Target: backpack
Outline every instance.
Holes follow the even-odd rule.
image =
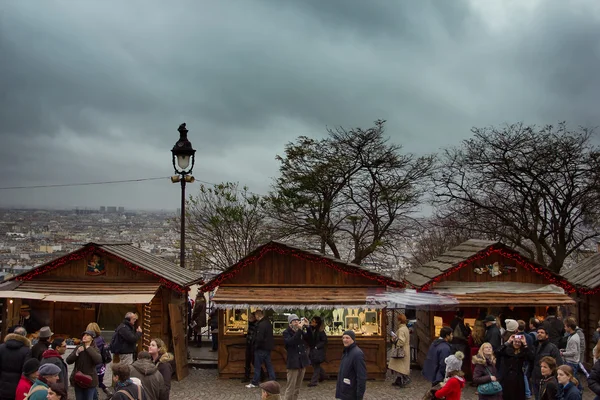
[[[103,364],[108,364],[112,362],[112,357],[110,349],[110,346],[104,345],[101,350],[100,352],[102,357],[102,360]]]
[[[118,331],[121,326],[120,324],[115,330],[110,342],[109,349],[113,354],[118,354],[121,349],[121,345]],[[104,354],[103,357],[104,359]]]

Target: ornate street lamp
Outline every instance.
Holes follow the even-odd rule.
[[[172,183],[181,183],[181,207],[180,258],[180,266],[185,269],[185,191],[186,183],[192,183],[196,179],[191,175],[194,165],[196,151],[187,137],[188,130],[186,128],[186,123],[182,123],[178,129],[180,137],[172,149],[172,159],[174,170],[176,175],[171,177]]]

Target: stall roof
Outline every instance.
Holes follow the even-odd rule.
[[[564,268],[561,271],[561,275],[570,282],[581,287],[581,292],[584,293],[596,292],[600,290],[600,253],[598,253],[586,258],[573,267],[568,269]]]
[[[327,264],[331,269],[333,264],[342,268],[349,273],[360,275],[366,278],[377,282],[384,286],[399,287],[406,287],[405,283],[398,281],[386,276],[373,272],[362,266],[351,263],[347,263],[339,259],[326,255],[300,248],[286,243],[275,241],[270,241],[256,249],[235,264],[216,276],[199,289],[203,292],[211,291],[237,274],[244,266],[249,264],[248,260],[257,261],[266,254],[272,251],[277,251],[284,254],[300,253],[309,260],[325,260]],[[198,282],[191,282],[192,284]]]
[[[544,276],[550,281],[555,282],[568,292],[573,292],[576,288],[564,278],[552,272],[545,267],[527,258],[516,250],[511,248],[500,242],[474,239],[470,239],[462,243],[414,270],[405,277],[405,280],[415,288],[425,289],[430,290],[433,282],[439,277],[450,273],[456,271],[489,253],[496,252],[500,253],[518,262],[531,271]]]
[[[187,287],[193,283],[202,282],[201,275],[194,271],[183,269],[179,266],[164,259],[133,246],[129,243],[97,243],[91,242],[78,249],[73,252],[44,264],[11,278],[10,280],[28,280],[32,277],[41,273],[57,268],[67,262],[83,258],[92,253],[96,252],[108,255],[118,259],[130,268],[138,268],[165,281],[174,283],[181,288]]]

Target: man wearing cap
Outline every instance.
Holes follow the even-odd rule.
[[[38,377],[38,370],[40,363],[37,359],[31,358],[24,363],[22,375],[16,389],[15,399],[23,399],[27,395],[35,381]]]
[[[278,382],[274,381],[268,381],[258,385],[262,390],[261,396],[261,400],[281,400],[280,393],[280,386]]]
[[[270,380],[274,381],[276,378],[273,366],[271,360],[271,352],[274,348],[273,327],[271,323],[264,315],[263,310],[256,310],[255,315],[257,320],[254,344],[255,348],[254,357],[254,376],[252,381],[244,387],[251,388],[258,387],[260,381],[262,364],[264,363]]]
[[[24,365],[27,360],[31,358],[30,340],[26,338],[27,332],[23,327],[16,327],[13,333],[6,335],[4,343],[0,347],[0,400],[14,400],[15,396],[16,388],[20,380]]]
[[[491,344],[494,351],[497,351],[501,346],[501,334],[499,329],[496,323],[496,317],[492,315],[485,316],[484,322],[486,327],[486,331],[484,339],[484,342],[487,342]]]
[[[44,364],[39,367],[38,372],[38,376],[30,390],[28,400],[46,400],[48,394],[49,384],[53,383],[57,383],[59,379],[60,368],[53,364]]]
[[[340,364],[336,386],[336,391],[335,398],[341,400],[362,400],[366,389],[367,370],[363,352],[355,343],[355,331],[349,330],[343,333],[342,340],[344,348]]]
[[[32,348],[32,357],[41,361],[42,355],[45,351],[49,349],[50,345],[50,338],[54,335],[49,326],[45,326],[40,329],[38,337],[38,341]]]
[[[20,325],[24,327],[28,333],[32,333],[37,332],[43,325],[32,315],[31,311],[31,307],[25,304],[20,306]]]
[[[284,400],[297,400],[299,395],[300,387],[304,378],[306,368],[310,363],[306,350],[305,339],[307,339],[306,328],[308,325],[306,318],[301,319],[295,314],[288,315],[288,328],[283,332],[283,336],[287,354],[287,385]]]

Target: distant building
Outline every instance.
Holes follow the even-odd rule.
[[[106,209],[108,213],[116,213],[117,211],[117,207],[115,206],[108,206]]]
[[[118,206],[118,211],[119,213],[123,213],[125,211],[125,207],[120,206],[119,208]]]
[[[106,211],[106,207],[104,206],[100,206],[100,211],[101,213],[105,213]]]

